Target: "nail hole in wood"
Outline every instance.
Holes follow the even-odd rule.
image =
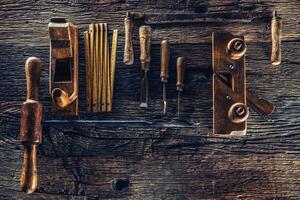
[[[129,180],[127,179],[114,179],[112,182],[112,187],[115,192],[123,192],[128,190],[129,186]]]

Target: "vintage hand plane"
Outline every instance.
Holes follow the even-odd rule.
[[[50,38],[50,50],[49,91],[52,98],[52,110],[55,114],[62,115],[78,115],[78,32],[77,27],[73,23],[69,23],[63,18],[52,18],[48,26],[49,30]]]
[[[246,89],[245,54],[247,50],[246,44],[243,36],[235,36],[230,33],[220,32],[212,33],[212,51],[213,59],[212,57],[213,79],[213,134],[227,136],[238,136],[245,135],[247,127],[246,121],[249,115],[249,110],[248,105],[260,114],[267,118],[275,109],[275,106],[265,100],[259,98]]]

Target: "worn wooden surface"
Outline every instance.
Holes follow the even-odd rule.
[[[300,199],[300,24],[300,0],[181,0],[149,0],[145,1],[129,0],[88,0],[50,1],[44,0],[30,1],[2,0],[0,7],[0,139],[0,199],[117,199],[154,200],[158,199],[177,200],[216,199]],[[263,120],[254,112],[250,113],[247,137],[226,139],[212,137],[211,48],[211,31],[226,30],[245,35],[248,46],[247,61],[247,83],[249,88],[277,105],[277,110],[270,122]],[[78,24],[80,35],[80,75],[79,79],[80,115],[74,118],[59,118],[51,115],[48,82],[49,39],[47,25],[52,16],[63,16]],[[85,114],[85,76],[83,38],[83,31],[87,30],[88,23],[108,22],[111,28],[118,28],[120,33],[118,48],[118,57],[113,112],[102,114]],[[20,103],[25,100],[25,82],[24,61],[30,56],[39,56],[44,62],[41,81],[41,100],[44,104],[45,112],[43,123],[43,143],[39,147],[38,163],[40,182],[37,193],[30,195],[25,195],[20,191],[19,184],[23,148],[19,143]],[[127,66],[122,63],[124,43],[123,20],[127,11],[144,11],[148,13],[169,13],[196,12],[220,18],[224,20],[216,23],[183,24],[162,24],[152,26],[153,33],[150,94],[150,108],[144,111],[139,108],[140,73],[138,39],[138,24],[134,28],[135,65]],[[168,90],[169,107],[167,116],[162,116],[162,90],[159,75],[159,50],[161,40],[167,36],[171,43],[171,63]],[[275,8],[283,19],[282,46],[283,59],[281,66],[275,67],[270,64],[271,41],[270,32],[271,11]],[[176,118],[175,60],[179,55],[187,58],[186,88],[183,94],[181,119]],[[227,19],[237,19],[242,21],[228,24]]]

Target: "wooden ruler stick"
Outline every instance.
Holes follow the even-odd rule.
[[[94,113],[95,112],[99,112],[98,107],[98,99],[99,87],[98,83],[99,77],[99,32],[100,32],[98,24],[93,25],[95,26],[95,68],[94,73],[95,80],[94,78],[95,92],[95,97],[94,97],[96,102],[95,109]]]
[[[110,112],[109,107],[110,109],[111,103],[111,68],[110,55],[109,46],[110,48],[109,41],[109,32],[107,27],[107,75],[106,73],[107,81],[107,112]]]
[[[110,84],[111,88],[110,99],[110,103],[108,109],[109,112],[113,111],[112,110],[113,99],[114,85],[115,74],[116,60],[117,43],[118,39],[118,31],[116,28],[113,32],[112,41],[111,53],[110,62],[111,71],[110,76]]]
[[[102,87],[102,112],[106,112],[107,99],[106,95],[107,96],[107,64],[108,64],[107,59],[107,47],[108,49],[107,42],[107,25],[108,24],[104,23],[104,32],[103,30],[104,38],[103,42],[104,46],[103,59],[104,59],[103,64],[103,71],[102,78],[103,76]]]
[[[85,52],[85,56],[86,74],[86,110],[87,112],[91,112],[91,88],[91,74],[90,57],[90,37],[88,31],[84,32],[84,36]]]
[[[98,77],[99,75],[98,84],[98,112],[101,112],[102,108],[102,90],[103,72],[103,25],[101,22],[99,25],[98,23],[99,29],[99,66]]]
[[[90,37],[90,41],[91,45],[90,46],[91,50],[90,54],[91,62],[91,70],[92,74],[91,78],[92,86],[92,110],[93,112],[97,112],[97,85],[95,81],[96,79],[96,67],[95,50],[95,28],[94,24],[90,24],[89,27]]]

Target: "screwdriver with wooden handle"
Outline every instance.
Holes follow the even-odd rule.
[[[185,62],[185,58],[183,57],[178,57],[176,62],[177,76],[176,90],[178,91],[178,95],[177,114],[179,117],[180,113],[180,107],[181,95],[182,90],[183,92],[184,84],[184,74]]]
[[[141,68],[143,76],[141,82],[141,92],[140,101],[141,99],[140,107],[144,108],[148,107],[148,92],[149,88],[148,83],[148,73],[150,69],[151,53],[151,27],[149,26],[141,26],[139,29],[140,49],[140,56]]]
[[[42,128],[41,124],[43,108],[41,103],[39,101],[39,90],[41,70],[41,60],[35,57],[31,57],[26,60],[25,66],[26,77],[27,91],[27,96],[26,101],[22,104],[21,111],[20,137],[20,141],[24,146],[24,156],[20,181],[21,190],[29,194],[34,192],[37,186],[38,181],[37,168],[37,144],[41,143],[42,137]]]
[[[161,63],[161,68],[160,75],[161,81],[163,85],[163,114],[166,114],[167,106],[166,88],[166,83],[168,82],[169,74],[169,68],[170,50],[170,46],[168,40],[163,40],[161,43],[160,53]]]

